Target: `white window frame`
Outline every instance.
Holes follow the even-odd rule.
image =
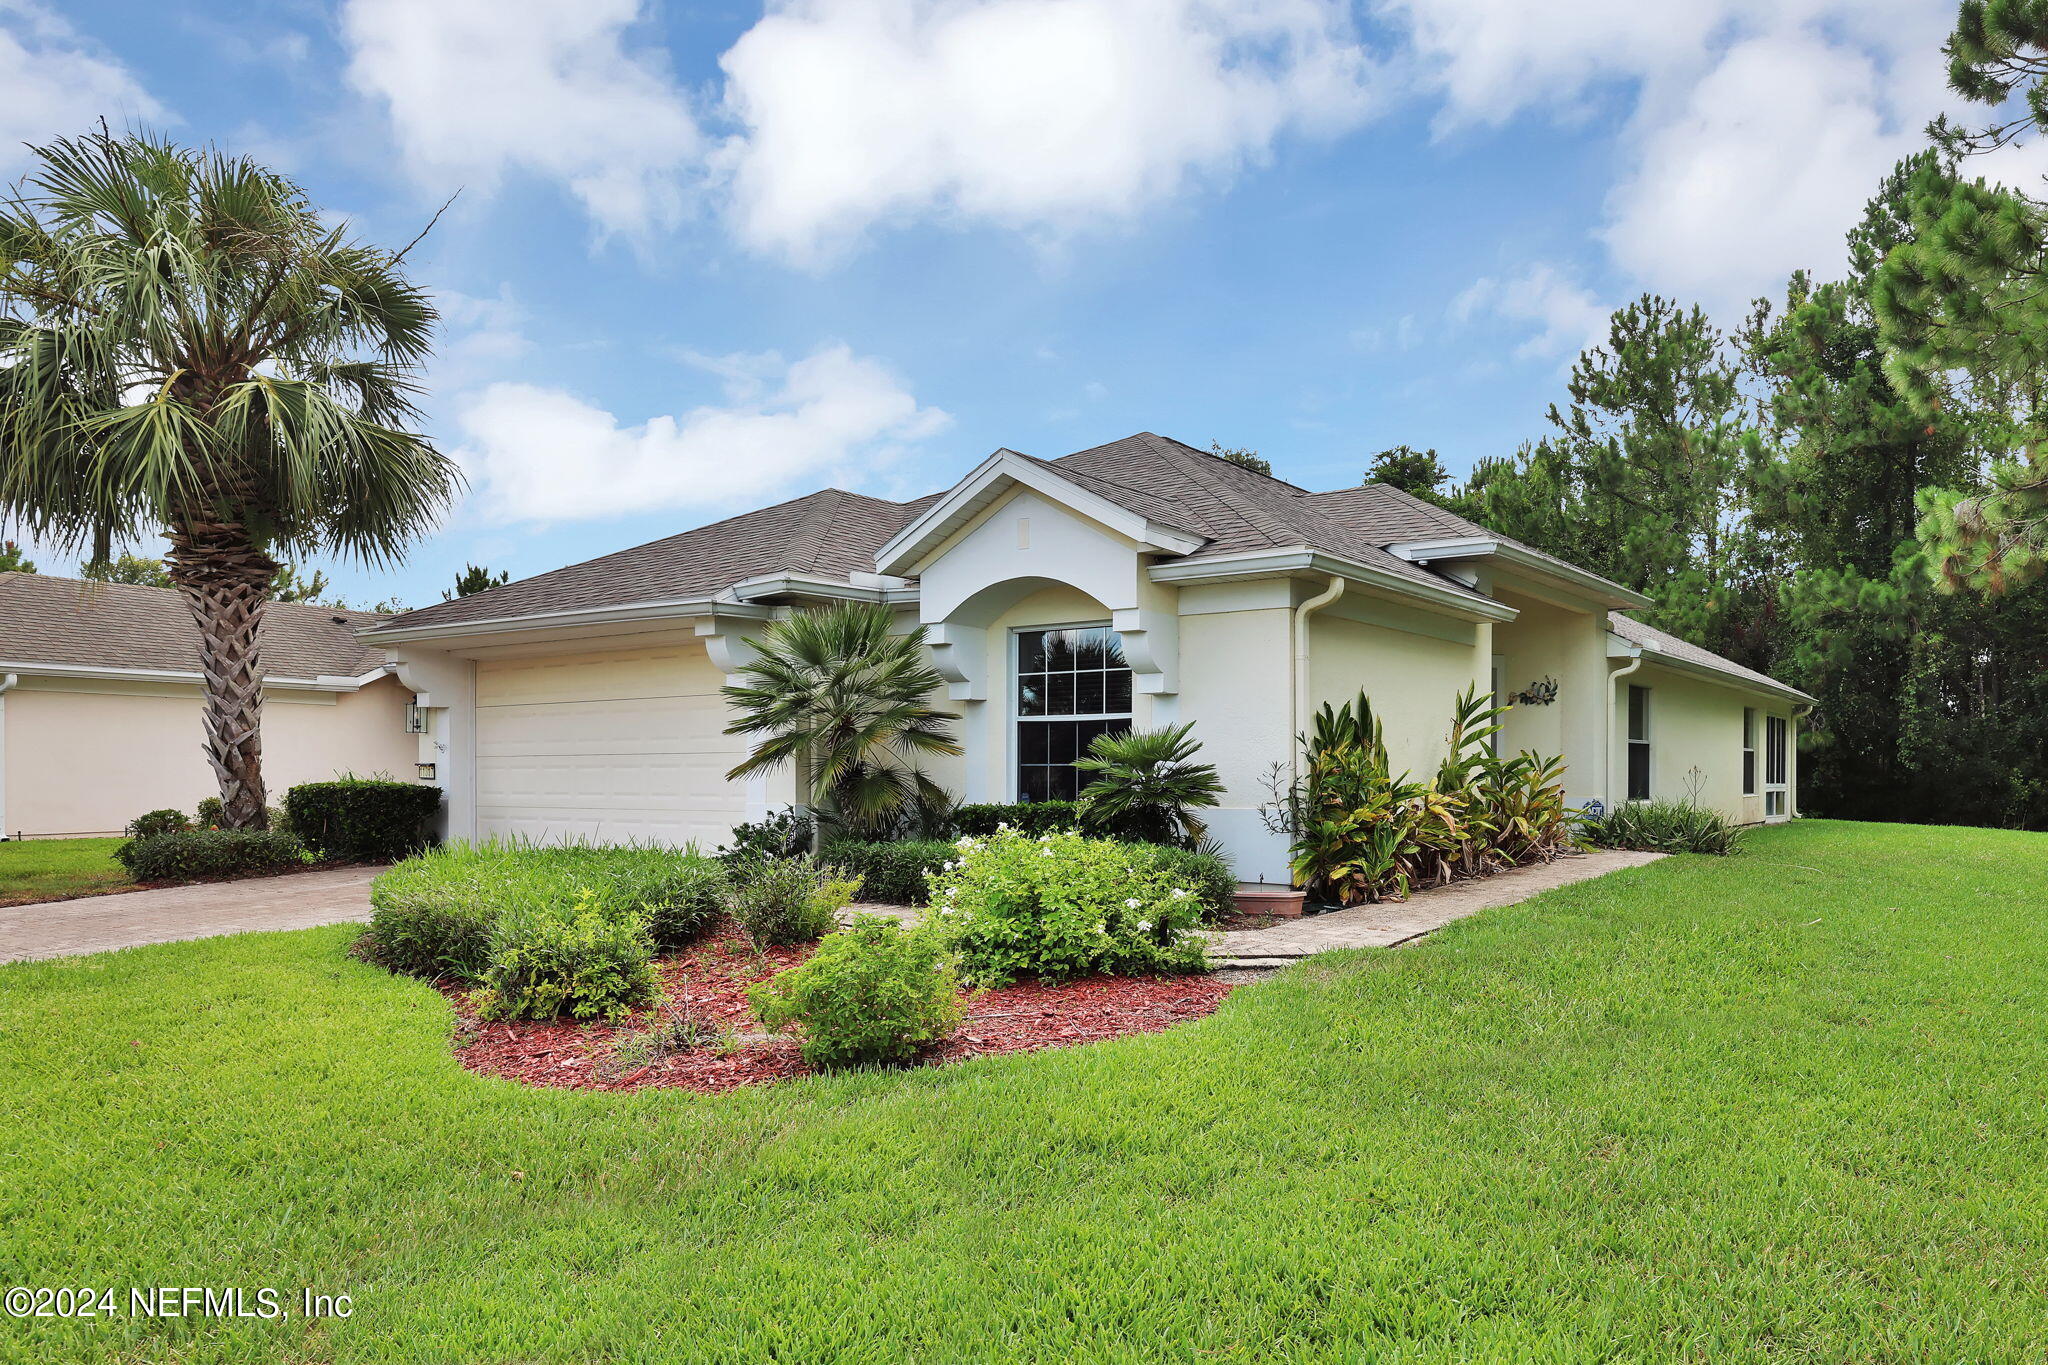
[[[1624,799],[1630,802],[1654,800],[1654,710],[1652,688],[1643,684],[1628,683],[1623,709],[1624,743],[1624,762],[1623,785]],[[1639,743],[1644,749],[1645,794],[1640,797],[1632,795],[1633,751]],[[1639,740],[1633,733],[1633,698],[1638,691],[1643,695],[1642,718],[1642,736]]]
[[[1777,715],[1766,715],[1764,719],[1766,740],[1764,751],[1765,766],[1763,774],[1764,820],[1773,823],[1788,821],[1791,815],[1790,779],[1792,770],[1793,731],[1790,718]],[[1773,779],[1770,736],[1773,727],[1780,729],[1782,737],[1778,751],[1777,776]]]
[[[1022,634],[1068,630],[1103,629],[1122,638],[1109,619],[1092,620],[1024,624],[1010,627],[1008,632],[1006,749],[1005,756],[1008,799],[1013,803],[1023,802],[1021,725],[1058,721],[1124,720],[1129,728],[1135,728],[1136,672],[1132,670],[1133,710],[1127,712],[1035,717],[1022,716],[1019,702],[1019,684]]]
[[[1757,748],[1758,708],[1744,706],[1742,718],[1741,775],[1743,797],[1751,797],[1759,795],[1759,756]]]

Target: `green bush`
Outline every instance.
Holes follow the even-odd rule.
[[[1204,905],[1195,888],[1176,883],[1152,846],[1126,844],[1063,831],[1033,838],[1013,829],[984,838],[964,837],[957,846],[961,857],[933,878],[933,917],[961,953],[963,975],[971,984],[992,986],[1027,977],[1056,982],[1101,973],[1128,975],[1197,971],[1206,966],[1205,944],[1198,930]]]
[[[1080,827],[1080,814],[1078,804],[1069,800],[1013,803],[981,803],[961,805],[953,811],[952,825],[960,836],[982,838],[993,836],[1002,825],[1032,836]]]
[[[878,842],[846,840],[827,844],[823,855],[826,861],[861,877],[861,896],[867,901],[905,905],[923,905],[929,897],[928,876],[956,856],[954,844],[944,841],[912,841]]]
[[[115,850],[115,857],[137,882],[190,882],[292,870],[310,861],[302,844],[289,833],[254,830],[190,830],[131,840]]]
[[[801,1028],[803,1060],[817,1068],[909,1061],[924,1049],[953,1035],[964,1015],[946,938],[928,926],[908,931],[882,916],[861,915],[848,930],[825,935],[811,960],[747,991],[757,1017],[770,1029]]]
[[[548,904],[569,904],[586,895],[606,905],[635,909],[647,918],[651,938],[661,948],[685,944],[711,926],[721,912],[728,881],[722,865],[692,848],[677,851],[655,846],[539,846],[493,841],[437,847],[398,863],[377,877],[370,888],[373,913],[368,950],[385,966],[411,975],[479,980],[486,966],[492,929],[505,910]]]
[[[809,816],[793,807],[786,807],[755,822],[743,822],[733,827],[730,843],[719,848],[716,856],[729,863],[764,858],[785,858],[801,856],[809,852],[812,830]]]
[[[1600,819],[1584,821],[1581,832],[1587,842],[1603,847],[1670,853],[1730,854],[1737,851],[1745,832],[1714,810],[1676,800],[1622,803]]]
[[[192,828],[191,823],[180,810],[166,808],[151,811],[137,817],[128,823],[123,832],[131,839],[145,839],[186,832]]]
[[[1200,902],[1202,919],[1212,924],[1235,914],[1237,879],[1228,862],[1217,854],[1152,844],[1133,846],[1135,852],[1145,858],[1175,886],[1189,889]]]
[[[302,784],[288,790],[284,810],[291,829],[321,858],[354,862],[391,862],[415,853],[432,843],[432,822],[440,806],[440,788],[384,779],[349,778]]]
[[[806,857],[748,859],[732,864],[727,906],[736,921],[758,946],[783,945],[816,941],[835,927],[837,912],[852,900],[861,887],[858,878]]]
[[[570,903],[549,901],[502,910],[493,929],[483,991],[474,1000],[480,1015],[487,1018],[544,1019],[566,1014],[579,1019],[615,1019],[658,996],[658,979],[651,964],[653,944],[643,910],[604,899],[600,893],[585,892]]]
[[[225,823],[224,803],[217,796],[201,799],[195,810],[194,824],[201,828],[223,828]],[[267,827],[274,831],[289,832],[290,826],[288,818],[281,807],[271,806],[266,808]]]

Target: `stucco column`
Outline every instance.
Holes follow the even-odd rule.
[[[439,834],[448,841],[474,840],[477,835],[476,774],[476,690],[474,661],[411,644],[387,651],[386,660],[394,666],[401,684],[413,692],[425,716],[425,729],[419,740],[419,762],[435,765],[434,783],[444,792]]]

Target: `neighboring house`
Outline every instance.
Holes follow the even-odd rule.
[[[1071,796],[1078,779],[1069,762],[1103,730],[1189,721],[1229,791],[1210,824],[1246,876],[1284,877],[1283,844],[1257,814],[1269,765],[1289,763],[1314,707],[1369,693],[1397,764],[1422,773],[1441,756],[1454,696],[1469,685],[1532,698],[1508,713],[1502,745],[1564,756],[1572,802],[1692,794],[1744,822],[1792,815],[1793,729],[1805,695],[1619,614],[1647,604],[1638,594],[1379,484],[1313,494],[1147,432],[1052,461],[999,450],[948,491],[903,504],[833,489],[392,619],[363,636],[384,647],[430,717],[420,759],[438,763],[451,835],[719,841],[732,824],[794,799],[791,774],[731,784],[723,775],[744,754],[719,690],[750,658],[746,638],[778,611],[844,599],[882,601],[924,626],[967,752],[928,769],[964,801]]]
[[[192,809],[219,790],[204,751],[198,632],[183,601],[174,590],[0,572],[0,830],[7,838],[116,833],[135,815],[157,808]],[[414,778],[416,738],[406,730],[410,696],[391,674],[380,650],[361,644],[355,633],[386,618],[307,604],[273,603],[266,610],[260,640],[265,680],[263,775],[273,804],[295,783],[331,777],[340,771]]]

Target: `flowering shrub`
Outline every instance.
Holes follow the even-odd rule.
[[[1189,972],[1206,968],[1205,945],[1198,931],[1203,901],[1193,889],[1181,884],[1145,848],[1059,830],[1036,837],[1002,826],[988,838],[965,837],[958,842],[959,856],[932,875],[931,914],[960,954],[962,975],[971,985],[994,986],[1026,977],[1055,982],[1100,973],[1128,975]]]

